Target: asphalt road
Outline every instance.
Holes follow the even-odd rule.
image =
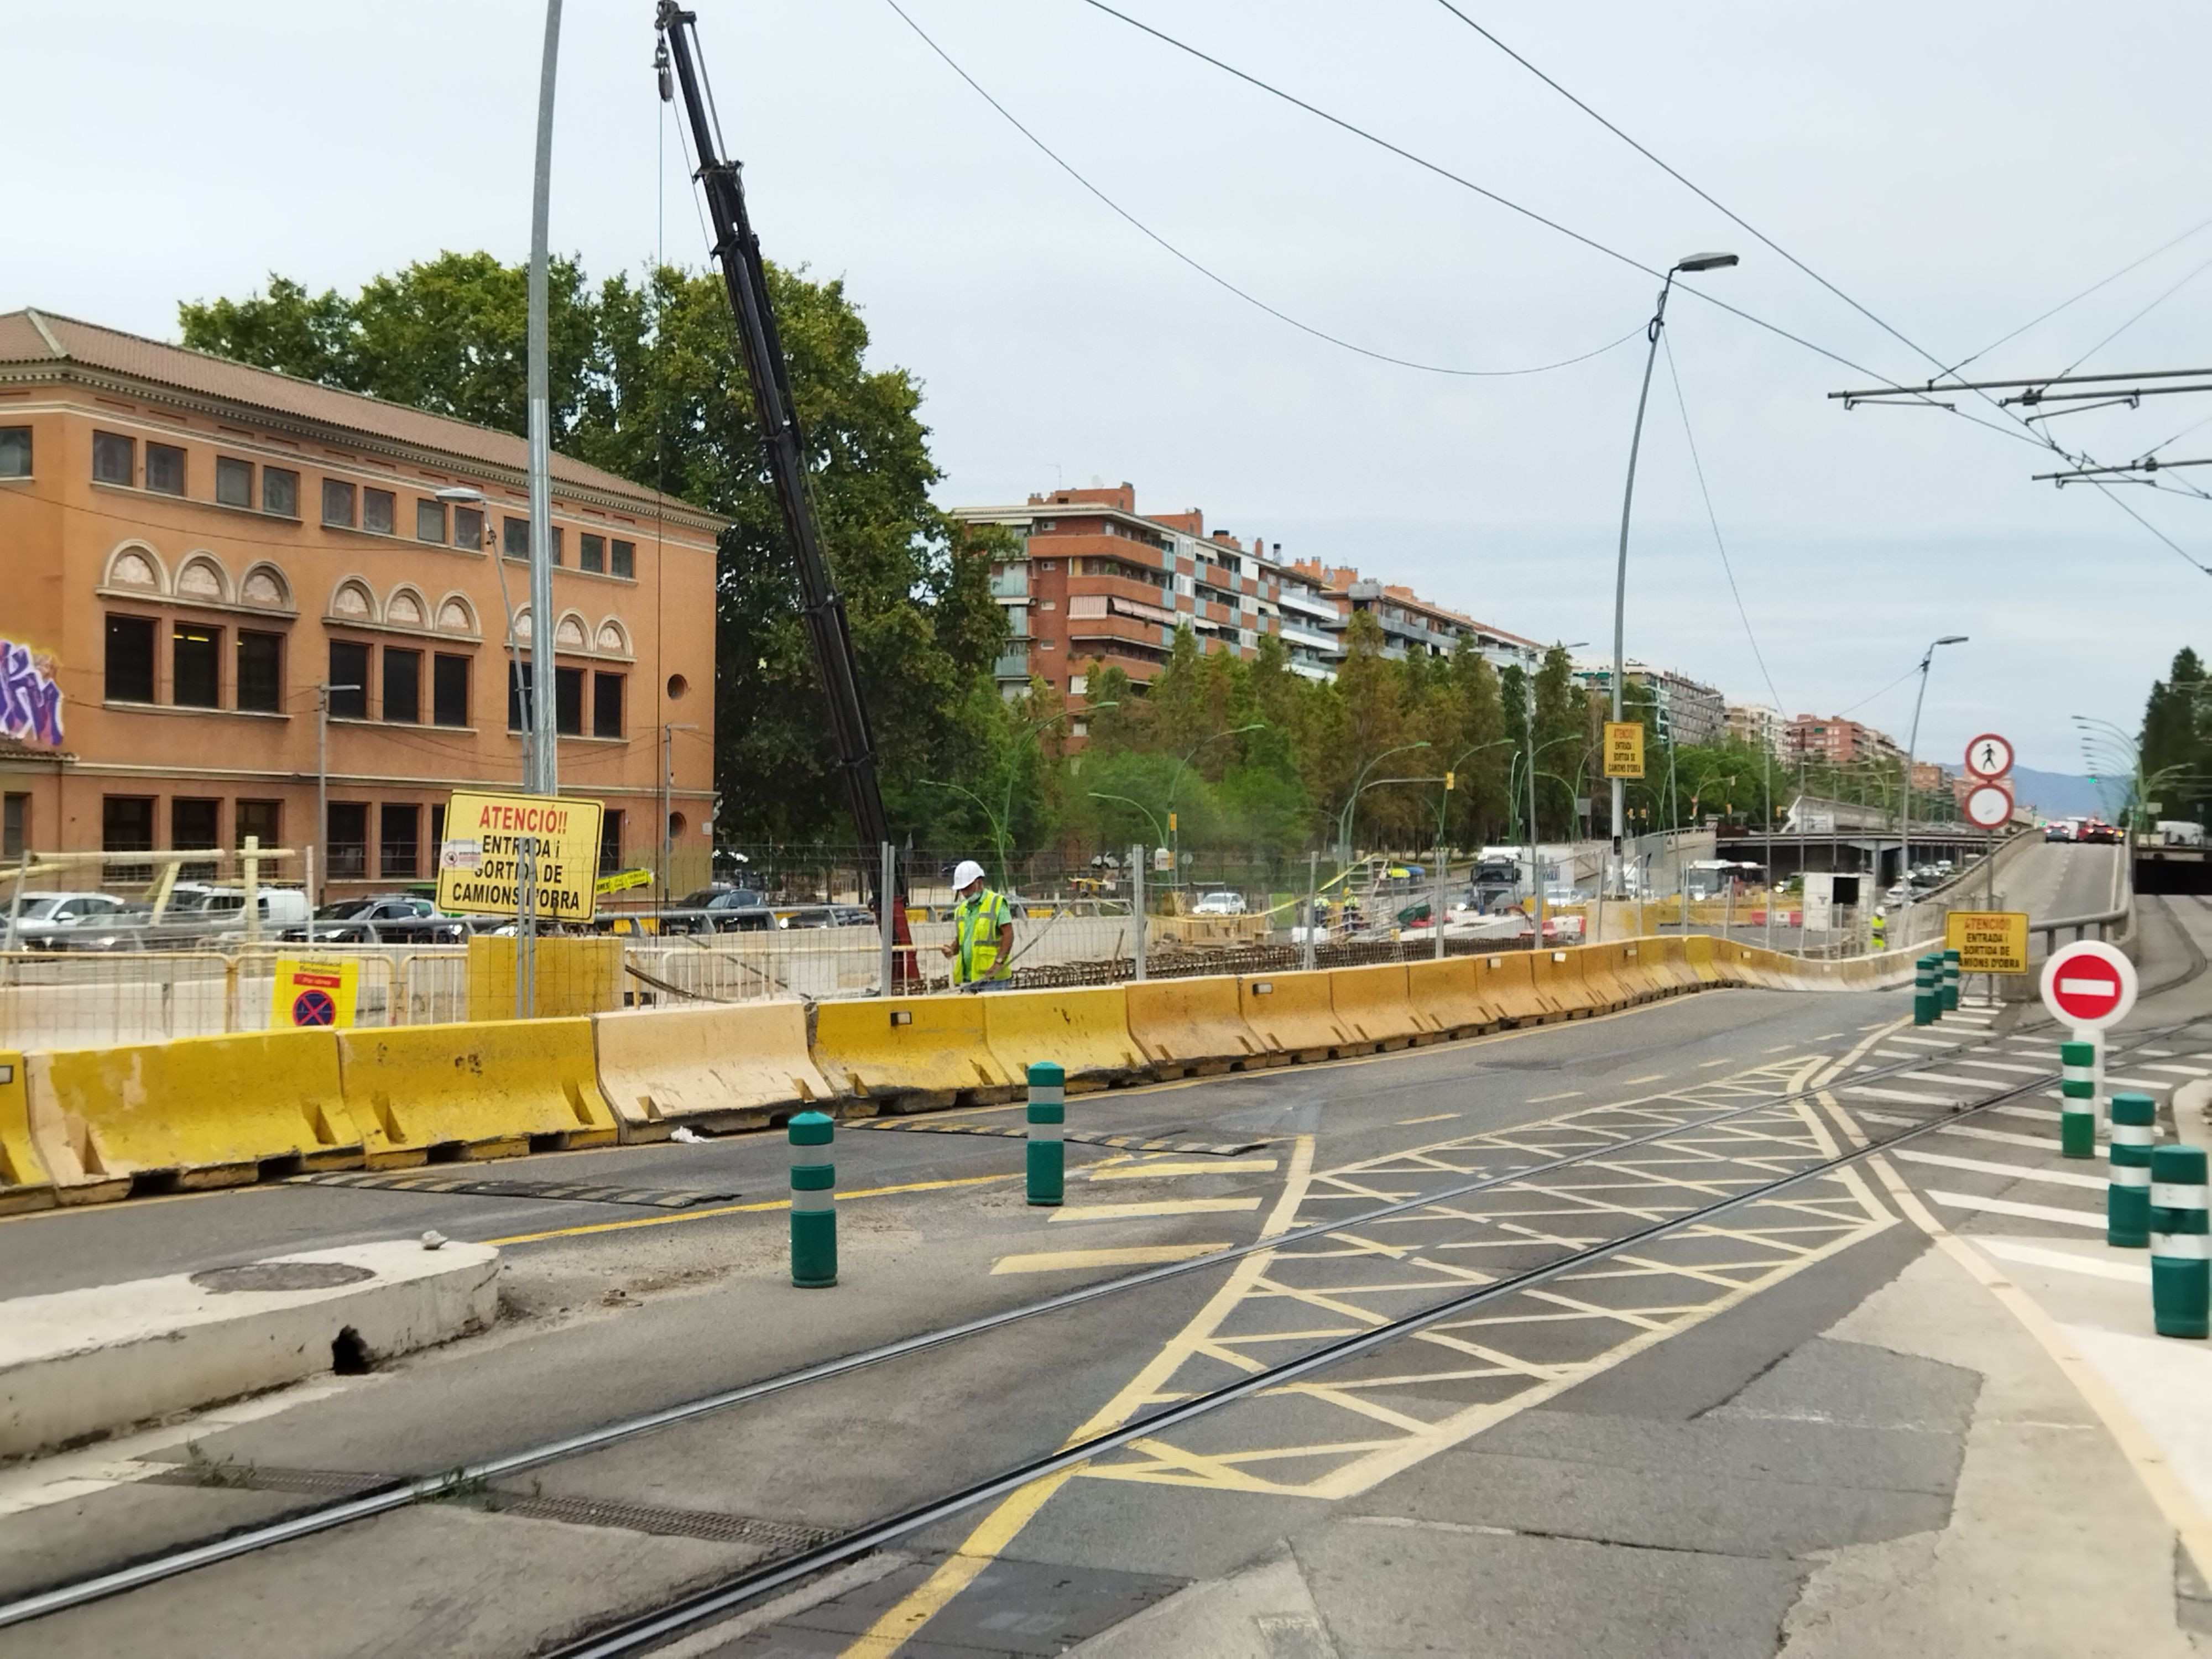
[[[0,1655],[520,1653],[996,1471],[1298,1351],[1824,1156],[1843,1143],[1842,1102],[1899,1117],[2033,1077],[2050,1042],[2012,1007],[1911,1034],[1905,993],[1803,995],[1725,990],[1613,1017],[1395,1054],[1087,1097],[1070,1103],[1069,1127],[1244,1148],[1129,1156],[1073,1144],[1066,1206],[1024,1205],[1018,1141],[899,1128],[840,1133],[841,1285],[823,1292],[790,1288],[779,1198],[789,1152],[775,1136],[535,1158],[497,1173],[717,1196],[689,1207],[293,1184],[0,1221],[0,1273],[9,1296],[423,1230],[505,1243],[504,1318],[496,1331],[358,1377],[325,1378],[198,1421],[148,1430],[0,1474],[0,1595],[22,1592],[302,1508],[377,1477],[435,1472],[1122,1272],[1176,1250],[1245,1243],[1325,1219],[1331,1232],[611,1446],[0,1634]],[[2047,1359],[1937,1252],[1892,1194],[1857,1173],[1819,1180],[1122,1450],[924,1532],[669,1650],[690,1655],[1324,1655],[2191,1651],[2172,1585],[2118,1603],[2078,1593],[2085,1575],[2136,1572],[2156,1516]],[[1379,1201],[1671,1125],[1660,1146],[1377,1223],[1356,1218]],[[2163,910],[2147,923],[2146,977],[2179,979],[2199,963]],[[2061,903],[2100,877],[2057,847],[2026,868]],[[2171,1015],[2189,984],[2144,1004]]]

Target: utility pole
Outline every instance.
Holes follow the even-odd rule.
[[[360,685],[319,683],[316,687],[318,697],[318,758],[317,819],[313,844],[319,855],[316,860],[317,868],[307,896],[311,913],[322,903],[322,884],[328,879],[327,800],[328,758],[327,750],[330,698],[333,692],[353,692],[363,690]],[[308,937],[312,938],[312,922]]]
[[[1966,641],[1967,635],[1948,635],[1937,638],[1929,646],[1919,664],[1920,684],[1905,759],[1899,820],[1900,853],[1900,880],[1905,886],[1905,915],[1908,933],[1914,901],[1911,889],[1909,850],[1909,828],[1912,792],[1912,773],[1918,728],[1933,656],[1939,647]]]
[[[672,807],[672,732],[677,730],[699,730],[696,723],[662,723],[663,759],[661,786],[661,855],[660,884],[663,905],[670,903],[672,898],[671,878],[672,859],[672,836],[671,828]],[[710,855],[709,880],[713,879],[712,859]]]
[[[531,741],[529,788],[531,793],[550,797],[558,793],[554,647],[555,619],[551,577],[550,428],[548,355],[550,175],[562,0],[547,0],[538,117],[532,208],[531,262],[527,283],[527,368],[530,590],[533,626],[532,644],[532,684],[527,712]]]

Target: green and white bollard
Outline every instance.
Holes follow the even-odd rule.
[[[2149,1214],[2153,1305],[2155,1331],[2162,1336],[2204,1340],[2212,1332],[2212,1224],[2208,1224],[2207,1157],[2203,1149],[2186,1145],[2164,1145],[2153,1149],[2150,1170]]]
[[[799,1149],[828,1149],[834,1142],[835,1120],[823,1113],[811,1111],[796,1115],[788,1121],[788,1137],[795,1156],[790,1172],[791,1196],[790,1231],[792,1279],[795,1287],[811,1288],[833,1286],[838,1279],[835,1205],[835,1166],[822,1152],[823,1163],[799,1162]]]
[[[1940,1014],[1940,997],[1936,988],[1936,970],[1934,965],[1935,958],[1924,956],[1916,961],[1913,1019],[1916,1027],[1935,1024]]]
[[[1026,1175],[1028,1203],[1034,1206],[1057,1206],[1062,1203],[1064,1189],[1065,1073],[1060,1065],[1039,1061],[1028,1066]]]
[[[2112,1097],[2107,1203],[2107,1243],[2120,1248],[2145,1248],[2148,1245],[2151,1166],[2154,1135],[2155,1104],[2150,1097],[2138,1093],[2120,1093]]]
[[[2092,1042],[2071,1040],[2061,1045],[2062,1074],[2062,1152],[2069,1158],[2087,1158],[2094,1157],[2097,1117],[2094,1076],[2094,1049]]]
[[[1943,1012],[1955,1012],[1959,1006],[1960,980],[1960,954],[1958,951],[1947,949],[1939,957],[1941,1007]]]

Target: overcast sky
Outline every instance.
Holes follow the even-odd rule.
[[[1455,378],[1380,364],[1300,333],[1198,276],[1081,189],[956,77],[883,0],[694,0],[720,111],[770,257],[844,280],[872,327],[874,357],[921,378],[947,505],[1012,501],[1059,483],[1133,483],[1140,509],[1204,508],[1209,525],[1361,568],[1523,635],[1607,647],[1622,478],[1643,341],[1553,373]],[[1937,659],[1919,749],[1948,760],[1981,728],[2010,732],[2027,765],[2081,770],[2070,713],[2136,724],[2146,688],[2182,643],[2212,646],[2212,582],[2094,489],[2031,483],[2057,463],[1986,404],[1960,404],[2011,437],[1935,410],[1842,409],[1824,394],[1929,367],[1427,0],[1126,0],[1133,15],[1649,266],[1710,247],[1741,252],[1741,267],[1688,282],[1859,367],[1850,368],[1685,295],[1668,331],[1707,483],[1773,689],[1770,694],[1715,549],[1665,356],[1655,382],[1632,531],[1628,649],[1789,711],[1850,712],[1906,736],[1914,660],[1937,633],[1972,636]],[[1905,337],[1952,363],[2210,218],[2212,11],[2189,6],[1684,4],[1465,8],[1581,98]],[[524,256],[543,11],[536,3],[106,4],[94,30],[78,6],[9,5],[13,124],[39,139],[0,179],[0,309],[26,303],[170,337],[177,300],[249,292],[272,270],[340,289],[446,247]],[[1192,258],[1299,321],[1381,352],[1456,368],[1517,369],[1584,353],[1638,329],[1656,291],[1650,276],[1347,134],[1073,0],[899,0],[948,53],[1102,191]],[[700,222],[653,82],[649,0],[570,0],[559,88],[552,234],[594,273],[704,255]],[[2212,260],[2209,228],[1977,362],[1985,375],[2203,367],[2212,269],[2105,345],[2112,331]],[[2212,399],[2173,396],[2053,422],[2069,446],[2124,460],[2212,416]],[[2197,561],[2212,560],[2212,502],[2133,487],[2116,492]],[[2160,453],[2212,456],[2212,424]]]

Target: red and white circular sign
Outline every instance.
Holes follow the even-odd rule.
[[[1974,737],[1966,746],[1965,757],[1966,769],[1976,778],[1989,780],[2002,777],[2011,770],[2014,759],[2013,747],[2006,738],[1993,732],[1985,732]]]
[[[2120,1022],[2134,1008],[2138,982],[2134,964],[2118,949],[2104,942],[2084,940],[2063,947],[2050,957],[2041,975],[2041,994],[2044,1005],[2055,1017],[2078,1030],[2100,1030]]]
[[[1966,793],[1961,810],[1968,822],[1984,830],[1995,830],[2002,827],[2010,820],[2014,808],[2014,799],[2009,791],[2002,785],[1984,781],[1977,785]]]

